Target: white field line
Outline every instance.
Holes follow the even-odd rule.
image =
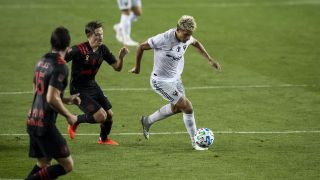
[[[303,130],[289,130],[285,131],[214,131],[215,134],[307,134],[307,133],[311,134],[315,134],[320,133],[320,130],[309,130],[311,131]],[[157,132],[153,133],[149,133],[152,135],[170,135],[187,134],[187,132]],[[133,133],[126,132],[128,133],[112,133],[112,135],[119,136],[138,135],[142,135],[142,133]],[[15,134],[16,133],[9,134],[11,133],[6,133],[8,134],[0,134],[0,136],[26,136],[29,134],[25,133]],[[100,134],[96,133],[77,133],[77,136],[97,136]],[[67,134],[62,134],[65,136],[67,136]]]
[[[272,2],[263,2],[259,3],[249,2],[237,2],[219,3],[215,2],[209,3],[202,3],[190,4],[186,3],[174,4],[169,4],[169,5],[165,3],[157,4],[151,4],[149,5],[145,7],[147,8],[167,8],[165,9],[172,8],[222,8],[237,7],[241,7],[264,6],[262,7],[271,6],[290,6],[313,5],[320,5],[320,1],[318,0],[297,0],[295,1]],[[55,4],[39,4],[30,3],[26,4],[8,4],[0,5],[0,9],[61,9],[70,8],[63,5]],[[105,9],[116,8],[116,4],[112,5],[101,4],[95,8]],[[73,4],[69,5],[73,8],[82,9],[87,9],[88,7],[87,5],[77,3],[79,4]]]
[[[219,2],[204,3],[188,4],[186,3],[177,5],[173,4],[163,4],[165,3],[159,4],[155,4],[147,7],[156,8],[204,8],[223,8],[242,7],[256,7],[263,6],[261,7],[284,6],[292,6],[311,5],[320,5],[320,1],[318,0],[305,0],[301,1],[297,0],[295,1],[273,2],[263,2],[259,3],[249,2],[232,2],[222,3],[224,2],[218,3]]]
[[[314,85],[302,84],[298,85],[292,84],[281,84],[279,85],[240,85],[220,86],[209,86],[191,87],[187,87],[184,89],[189,90],[199,90],[204,89],[202,90],[211,89],[237,89],[256,88],[286,88],[305,87],[317,87],[320,85],[312,84]],[[101,89],[104,91],[148,91],[153,90],[150,88],[111,88],[107,89]],[[10,91],[6,92],[0,92],[0,95],[13,95],[28,94],[32,94],[32,91],[16,91],[8,92]]]

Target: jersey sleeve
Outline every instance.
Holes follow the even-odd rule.
[[[160,48],[165,44],[165,40],[164,33],[160,34],[159,34],[148,39],[148,41],[147,41],[151,48],[156,49]]]
[[[56,67],[53,71],[53,73],[50,79],[49,85],[50,85],[60,90],[61,91],[63,91],[67,85],[68,73],[68,68],[66,64],[60,64],[56,66]]]
[[[75,59],[75,58],[79,52],[79,48],[76,46],[74,46],[70,48],[67,52],[65,56],[65,60],[68,62],[74,59]]]
[[[109,65],[113,64],[117,61],[115,57],[105,45],[102,45],[102,48],[103,58]]]

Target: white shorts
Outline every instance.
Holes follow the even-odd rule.
[[[120,10],[129,9],[131,9],[133,7],[141,7],[142,3],[141,4],[141,0],[117,0],[118,6]]]
[[[152,78],[150,80],[150,84],[152,88],[155,92],[161,96],[166,100],[175,105],[181,97],[185,96],[185,92],[181,79],[175,80],[177,81],[169,82],[156,80]]]

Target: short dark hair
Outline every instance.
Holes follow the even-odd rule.
[[[51,48],[58,51],[62,50],[62,51],[66,49],[69,45],[70,47],[70,42],[71,40],[68,29],[62,26],[58,27],[52,32],[50,43],[51,41]]]
[[[102,27],[103,27],[102,24],[102,22],[96,21],[92,21],[88,23],[87,23],[85,27],[85,33],[87,36],[87,37],[91,35],[93,32],[94,34],[95,29]]]

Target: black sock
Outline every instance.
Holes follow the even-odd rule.
[[[65,175],[67,173],[63,167],[64,166],[59,165],[61,164],[56,164],[58,165],[54,165],[49,167],[48,168],[47,170],[50,177],[50,178],[55,179],[60,176]]]
[[[38,166],[36,164],[28,175],[27,177],[28,177],[36,173],[40,170],[42,169]]]
[[[77,118],[77,122],[76,122],[77,124],[84,123],[88,123],[92,124],[97,123],[94,118],[93,115],[83,114],[82,115],[78,115]]]
[[[36,173],[28,177],[27,180],[41,180],[46,179],[44,180],[56,179],[58,177],[66,174],[66,172],[63,167],[59,164],[51,166],[50,166],[42,169]]]
[[[100,132],[100,136],[103,141],[107,139],[107,137],[110,133],[112,127],[113,121],[112,119],[107,119],[105,122],[100,125],[101,130]]]

